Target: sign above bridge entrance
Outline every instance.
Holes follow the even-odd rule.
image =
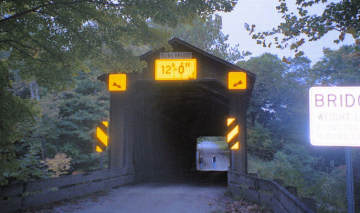
[[[160,81],[164,81],[185,80],[196,80],[197,76],[197,60],[195,59],[156,59],[155,62],[155,80]]]
[[[126,91],[127,87],[127,78],[126,74],[122,73],[118,74],[109,74],[108,81],[108,90],[111,92],[117,92]]]
[[[160,59],[191,59],[192,57],[192,52],[160,52]]]
[[[247,89],[247,77],[246,72],[229,72],[228,75],[228,89],[231,90],[243,90]]]

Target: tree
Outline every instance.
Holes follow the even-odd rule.
[[[104,72],[133,72],[142,70],[143,65],[137,58],[132,55],[132,47],[144,45],[151,47],[155,47],[164,43],[168,37],[168,33],[153,27],[152,23],[163,25],[174,26],[180,21],[188,21],[196,16],[205,17],[217,11],[231,11],[236,4],[236,0],[214,0],[210,1],[194,0],[177,1],[173,0],[162,1],[158,3],[142,0],[124,0],[120,1],[104,0],[61,0],[57,1],[43,0],[31,0],[27,1],[17,0],[11,1],[5,0],[0,2],[1,11],[0,18],[0,108],[0,144],[2,148],[0,155],[0,184],[6,184],[10,177],[18,177],[17,172],[21,168],[22,162],[16,154],[16,143],[20,143],[26,133],[32,125],[27,125],[34,117],[33,103],[29,100],[17,96],[14,86],[15,73],[24,81],[36,82],[41,88],[58,89],[63,89],[72,84],[75,76],[80,72],[87,72],[95,68]]]
[[[304,57],[300,57],[288,60],[290,64],[284,63],[276,56],[268,53],[257,57],[253,57],[247,61],[238,63],[238,65],[252,71],[257,74],[257,80],[255,83],[248,111],[249,133],[249,151],[263,159],[272,159],[274,153],[282,147],[286,143],[302,144],[307,139],[306,131],[307,127],[307,108],[303,106],[306,103],[307,85],[310,73],[310,60]]]
[[[325,49],[323,58],[313,66],[311,73],[312,73],[312,80],[310,84],[311,85],[338,86],[359,86],[360,82],[360,50],[354,45],[350,45],[346,46],[343,46],[337,50]],[[356,212],[360,212],[360,190],[358,190],[360,186],[360,168],[359,164],[360,160],[360,156],[358,152],[354,156],[354,180],[355,204]],[[329,159],[339,161],[343,163],[344,159],[344,154],[343,149],[337,149],[336,152],[326,149],[322,149],[324,153],[320,153],[324,159],[328,160]]]
[[[270,54],[266,53],[258,57],[253,57],[247,61],[238,63],[238,65],[248,70],[250,70],[257,75],[257,80],[256,80],[250,105],[248,112],[251,126],[255,126],[255,122],[261,123],[264,127],[268,126],[270,120],[272,120],[278,107],[280,107],[283,99],[281,98],[283,83],[282,75],[285,71],[286,67],[277,56]]]
[[[103,120],[108,120],[109,104],[109,97],[104,84],[96,79],[96,77],[89,77],[88,75],[82,74],[76,78],[76,88],[73,90],[60,93],[57,98],[52,98],[56,103],[51,105],[55,108],[57,108],[53,118],[53,128],[48,129],[48,131],[39,135],[42,138],[46,141],[45,148],[46,156],[51,157],[55,156],[58,153],[64,153],[72,159],[71,162],[72,170],[90,170],[98,167],[97,156],[94,151],[95,133],[96,125]],[[46,122],[40,126],[40,129],[45,129]],[[55,133],[55,137],[48,136]]]
[[[77,67],[87,70],[90,62],[99,66],[104,70],[113,72],[118,71],[137,71],[143,67],[134,66],[139,63],[128,48],[132,45],[143,45],[154,46],[166,40],[167,34],[153,27],[148,23],[155,23],[163,25],[175,26],[179,20],[190,19],[196,15],[205,16],[216,11],[230,11],[237,1],[199,1],[162,1],[156,4],[150,1],[139,0],[135,1],[125,0],[121,1],[99,0],[84,1],[80,0],[70,0],[54,1],[42,0],[18,1],[1,1],[2,12],[0,22],[0,40],[2,52],[9,52],[7,59],[3,63],[5,70],[18,68],[23,77],[35,77],[39,84],[51,87],[61,87],[67,80],[71,80],[71,74],[78,71]]]
[[[339,50],[324,49],[324,57],[312,67],[312,77],[313,81],[311,85],[321,85],[348,86],[356,86],[360,84],[360,51],[353,45],[348,46],[344,46],[338,49]]]
[[[255,24],[250,27],[247,23],[245,26],[252,35],[252,38],[257,40],[257,43],[267,47],[274,45],[279,48],[285,48],[289,47],[295,50],[297,56],[303,55],[303,52],[297,49],[306,42],[316,41],[321,38],[330,31],[335,31],[339,32],[339,37],[333,42],[338,43],[344,40],[346,34],[351,35],[354,39],[356,44],[360,47],[360,23],[359,19],[360,13],[360,2],[356,0],[344,0],[335,2],[327,0],[296,0],[297,13],[290,11],[285,0],[279,0],[280,4],[276,8],[277,11],[282,14],[283,21],[280,24],[269,31],[255,33]],[[309,10],[321,4],[325,4],[326,8],[321,15],[315,15],[310,13]],[[279,39],[278,34],[281,34],[283,37]],[[271,39],[274,41],[269,41]]]

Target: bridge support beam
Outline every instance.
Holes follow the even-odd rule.
[[[240,147],[239,150],[231,150],[230,161],[230,171],[235,172],[239,172],[245,174],[247,174],[247,154],[246,131],[246,111],[248,103],[248,100],[247,100],[238,94],[234,93],[233,93],[229,95],[230,99],[230,108],[229,117],[235,117],[238,122],[240,131],[237,137],[237,141],[241,142],[240,143]]]
[[[110,149],[109,164],[110,168],[115,169],[120,169],[129,174],[134,174],[133,155],[133,145],[131,135],[134,135],[128,130],[133,129],[130,125],[134,125],[131,115],[131,112],[130,114],[132,101],[128,94],[129,93],[111,93],[110,98],[110,122],[109,135]]]

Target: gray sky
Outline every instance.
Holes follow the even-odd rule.
[[[264,48],[260,45],[256,45],[256,40],[251,39],[251,37],[244,27],[244,23],[252,24],[256,25],[256,31],[266,31],[271,29],[281,22],[281,14],[278,14],[275,7],[278,5],[278,0],[239,0],[237,5],[231,13],[223,13],[219,14],[223,17],[223,32],[229,35],[229,40],[231,44],[239,44],[242,50],[253,52],[253,56],[257,56],[263,53],[268,52],[279,55],[280,57],[285,56],[294,56],[294,52],[290,52],[290,50],[281,50],[273,47],[271,48]],[[344,44],[351,44],[354,42],[351,36],[347,34],[345,41],[339,45],[332,42],[338,37],[338,32],[332,32],[315,42],[309,42],[303,45],[301,49],[305,52],[305,56],[311,59],[313,63],[319,60],[322,56],[322,49],[325,48],[337,49]],[[323,4],[309,12],[316,14],[321,14],[324,8]],[[293,9],[295,8],[295,0],[288,0],[289,7]]]

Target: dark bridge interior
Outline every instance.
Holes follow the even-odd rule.
[[[135,173],[139,181],[175,179],[181,178],[202,179],[207,178],[204,176],[211,176],[226,182],[226,173],[222,172],[217,174],[212,173],[196,172],[196,141],[199,136],[224,136],[226,131],[225,122],[229,110],[228,105],[229,100],[226,89],[222,84],[215,80],[202,80],[191,82],[169,82],[137,81],[129,95],[133,92],[134,96],[133,100],[132,107],[129,111],[136,120],[133,131],[136,132],[133,145],[133,158]]]

